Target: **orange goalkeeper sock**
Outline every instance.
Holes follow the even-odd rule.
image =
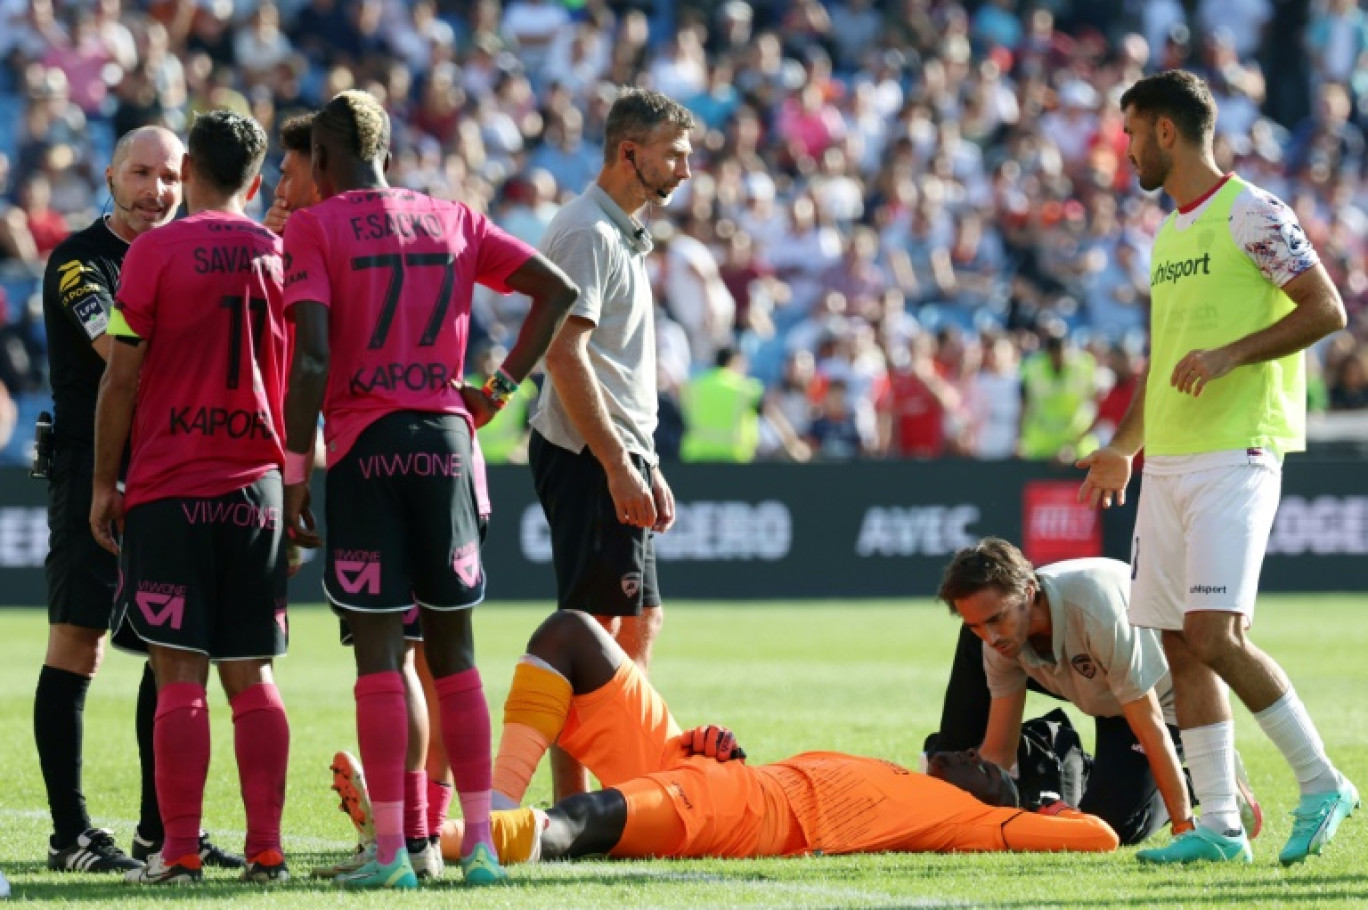
[[[490,813],[490,829],[497,856],[501,864],[538,862],[540,858],[540,834],[548,824],[547,816],[543,811],[529,807],[510,810],[497,810]],[[442,826],[440,832],[440,845],[443,858],[453,863],[459,862],[462,857],[461,847],[464,833],[464,823],[462,819],[448,819]]]
[[[529,807],[491,812],[491,833],[500,863],[504,865],[537,862],[540,858],[540,835],[546,826],[547,820],[545,812]]]
[[[520,803],[539,762],[546,751],[559,735],[569,714],[573,692],[570,681],[544,663],[528,655],[521,659],[515,669],[513,683],[504,707],[504,726],[492,775],[494,791]]]

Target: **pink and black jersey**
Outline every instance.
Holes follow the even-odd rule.
[[[141,374],[133,432],[132,461],[125,486],[127,506],[162,498],[220,496],[249,485],[283,462],[283,406],[288,358],[283,302],[281,240],[245,217],[207,210],[136,238],[125,258],[116,305],[129,327],[148,346]]]
[[[330,373],[323,406],[328,464],[333,466],[368,425],[387,413],[404,410],[467,415],[460,394],[450,381],[462,378],[474,283],[507,293],[506,279],[534,254],[534,250],[465,205],[402,189],[351,190],[291,215],[285,231],[287,307],[299,301],[315,301],[329,307]]]

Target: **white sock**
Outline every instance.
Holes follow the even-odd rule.
[[[1194,792],[1200,805],[1200,824],[1222,835],[1243,830],[1237,803],[1234,763],[1234,726],[1232,720],[1181,731],[1185,762],[1192,779]]]
[[[1264,732],[1278,749],[1294,772],[1302,795],[1327,792],[1339,788],[1339,776],[1326,755],[1323,742],[1305,707],[1293,689],[1289,688],[1283,697],[1254,716]]]

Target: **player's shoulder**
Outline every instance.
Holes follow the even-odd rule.
[[[1242,216],[1267,219],[1273,221],[1295,221],[1296,217],[1291,207],[1279,197],[1270,191],[1244,180],[1240,180],[1240,190],[1232,206],[1232,219]]]
[[[89,261],[97,259],[120,259],[123,251],[127,250],[127,244],[112,233],[109,228],[98,219],[84,229],[72,233],[62,240],[52,251],[49,257],[47,268],[49,272],[62,267],[73,261]]]
[[[562,207],[550,221],[544,233],[544,244],[556,244],[576,241],[603,248],[612,246],[620,232],[600,206],[586,195],[581,195]]]
[[[67,305],[93,292],[102,291],[111,295],[117,282],[121,265],[128,246],[98,220],[89,227],[66,237],[52,252],[45,267],[43,285],[45,298],[52,297]]]
[[[1124,597],[1130,585],[1130,567],[1122,561],[1103,557],[1094,557],[1062,561],[1042,567],[1037,572],[1057,588],[1067,603],[1076,605],[1085,611],[1094,612],[1100,609],[1109,610],[1124,606]]]

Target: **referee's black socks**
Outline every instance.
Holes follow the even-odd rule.
[[[41,669],[34,701],[34,735],[54,827],[55,845],[60,848],[68,846],[91,826],[81,785],[84,704],[92,678],[46,665]]]

